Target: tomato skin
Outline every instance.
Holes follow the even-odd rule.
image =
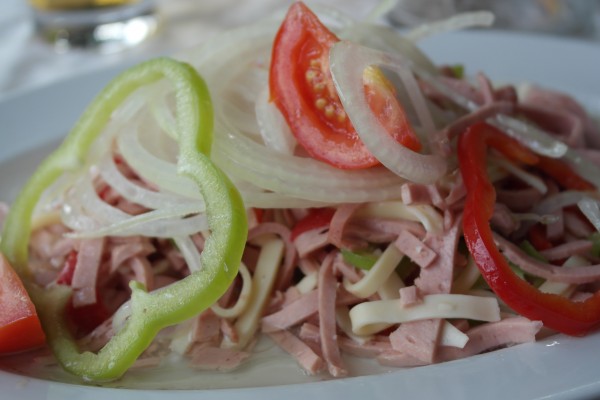
[[[269,82],[271,99],[282,113],[300,145],[313,157],[338,168],[347,169],[367,168],[379,164],[378,160],[371,154],[362,142],[344,111],[334,86],[329,69],[329,52],[334,43],[339,41],[302,2],[297,2],[292,5],[276,36],[273,48]],[[381,72],[374,68],[378,72],[366,78],[365,93],[372,111],[395,139],[404,145],[416,151],[420,150],[420,144],[408,122],[403,109],[395,98],[395,93]]]
[[[0,354],[6,354],[19,352],[42,346],[45,342],[45,336],[35,308],[18,276],[4,256],[0,252],[0,302],[1,306],[0,310]]]

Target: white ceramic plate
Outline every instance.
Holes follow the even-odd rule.
[[[437,398],[454,399],[475,398],[498,399],[539,398],[562,399],[600,396],[600,374],[597,367],[597,350],[600,346],[600,332],[583,338],[571,338],[558,335],[537,343],[523,345],[449,363],[352,378],[308,383],[296,383],[310,380],[289,360],[259,361],[252,367],[233,375],[193,374],[175,363],[159,377],[144,383],[145,372],[135,372],[111,388],[83,386],[61,371],[31,368],[29,356],[12,359],[0,359],[0,398],[29,400],[43,398],[51,400],[70,398],[84,399],[109,398],[113,400],[192,399],[271,399],[344,398],[350,400],[402,398]],[[580,100],[595,114],[600,115],[600,80],[597,75],[600,64],[600,45],[554,38],[495,32],[458,33],[434,38],[423,43],[424,49],[439,63],[464,63],[469,74],[484,70],[495,82],[534,82],[570,93]],[[18,188],[52,146],[65,134],[92,97],[118,70],[110,70],[76,78],[8,99],[0,104],[0,200],[9,201],[13,199]],[[156,390],[165,387],[187,390]],[[152,390],[139,389],[145,386]]]

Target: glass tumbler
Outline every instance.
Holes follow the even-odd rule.
[[[57,51],[64,52],[74,48],[92,49],[107,53],[119,51],[139,44],[149,37],[157,30],[158,24],[155,1],[151,0],[28,0],[33,14],[33,18],[37,34],[55,47]]]

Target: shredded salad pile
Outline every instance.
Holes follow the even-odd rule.
[[[408,367],[448,361],[535,340],[554,331],[582,336],[600,324],[600,194],[600,130],[581,105],[568,95],[539,87],[496,86],[482,73],[465,77],[462,65],[435,66],[416,46],[421,38],[450,30],[491,24],[492,16],[486,12],[465,14],[402,34],[367,21],[356,22],[332,10],[295,3],[287,12],[213,38],[207,44],[175,60],[140,68],[120,82],[135,82],[122,94],[103,93],[90,123],[79,125],[81,131],[96,129],[96,136],[68,141],[83,152],[77,157],[48,164],[65,166],[29,203],[22,197],[15,215],[32,215],[30,226],[15,228],[9,217],[3,233],[2,249],[19,274],[40,313],[46,339],[62,366],[89,381],[115,380],[130,367],[157,366],[168,352],[181,354],[193,368],[229,371],[247,362],[260,335],[265,335],[291,355],[305,372],[340,377],[348,375],[343,354],[373,359],[385,366]],[[191,95],[186,82],[198,79],[178,62],[189,64],[206,84],[210,99]],[[20,228],[30,235],[25,263],[13,236]],[[182,133],[189,124],[203,132]],[[206,194],[218,186],[218,196]]]

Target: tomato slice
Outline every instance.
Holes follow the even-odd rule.
[[[44,344],[45,340],[45,336],[34,306],[29,297],[21,281],[18,276],[4,256],[0,253],[0,354],[14,353],[38,347]]]
[[[281,111],[298,142],[312,157],[342,169],[358,169],[371,167],[379,163],[363,144],[346,114],[335,89],[329,68],[329,54],[331,47],[340,40],[320,22],[317,16],[302,3],[298,2],[292,5],[276,36],[273,48],[269,82],[271,99]],[[403,145],[415,151],[420,150],[421,146],[409,123],[404,110],[397,100],[393,86],[377,67],[370,67],[365,72],[363,79],[366,97],[371,110],[386,129],[390,135]]]

